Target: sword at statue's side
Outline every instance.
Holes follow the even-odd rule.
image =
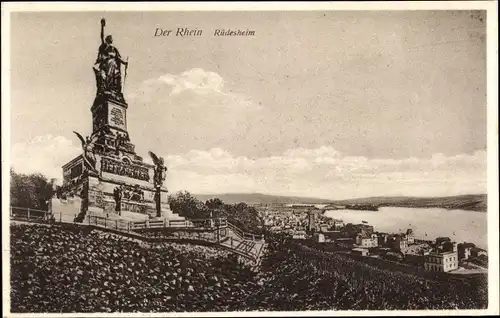
[[[127,57],[127,61],[126,59],[127,64],[125,65],[124,76],[123,84],[122,93],[124,93],[124,91],[126,80],[127,75],[128,63],[129,57]]]

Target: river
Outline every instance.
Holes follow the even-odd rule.
[[[346,223],[360,223],[365,220],[374,227],[375,231],[387,232],[392,233],[411,228],[414,233],[416,238],[421,239],[433,240],[437,237],[442,236],[446,236],[459,243],[464,242],[471,242],[476,244],[480,248],[487,249],[487,213],[461,210],[452,210],[437,208],[413,208],[391,207],[382,207],[377,211],[345,210],[327,210],[324,216],[341,219]]]

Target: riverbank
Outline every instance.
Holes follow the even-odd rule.
[[[475,194],[473,195],[464,195],[445,197],[428,198],[422,197],[374,197],[334,201],[331,205],[338,205],[342,206],[353,205],[371,205],[379,208],[384,207],[426,208],[430,208],[454,210],[460,210],[482,212],[487,212],[487,194]]]
[[[324,216],[336,219],[341,219],[346,223],[360,224],[363,220],[375,227],[377,231],[391,233],[402,232],[409,228],[412,229],[416,239],[427,240],[431,240],[437,237],[450,237],[453,241],[462,242],[473,242],[479,247],[488,250],[487,222],[487,213],[473,213],[463,210],[453,210],[433,208],[411,208],[381,207],[378,212],[353,210],[329,210],[325,211]]]

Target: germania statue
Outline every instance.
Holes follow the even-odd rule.
[[[97,94],[99,95],[104,93],[108,93],[114,95],[119,98],[123,97],[122,86],[121,65],[128,66],[128,62],[123,60],[117,48],[113,44],[113,39],[111,35],[104,36],[105,18],[101,19],[101,31],[100,35],[101,41],[101,45],[99,46],[97,58],[93,68],[96,76],[97,86]]]

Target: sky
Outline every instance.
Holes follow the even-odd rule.
[[[199,193],[254,192],[338,199],[385,195],[440,196],[486,192],[486,21],[484,13],[465,11],[352,11],[254,12],[82,12],[12,13],[11,21],[11,164],[16,171],[26,173],[38,172],[62,180],[62,165],[81,152],[74,130],[86,135],[91,133],[91,107],[95,94],[95,80],[92,69],[100,42],[100,18],[107,18],[105,33],[113,35],[115,45],[129,61],[124,93],[129,106],[127,116],[129,133],[138,153],[146,159],[149,149],[165,158],[169,169],[167,185],[171,192],[182,190]],[[180,27],[204,31],[200,37],[154,37],[157,28],[176,30]],[[214,29],[254,30],[255,37],[214,37]]]

